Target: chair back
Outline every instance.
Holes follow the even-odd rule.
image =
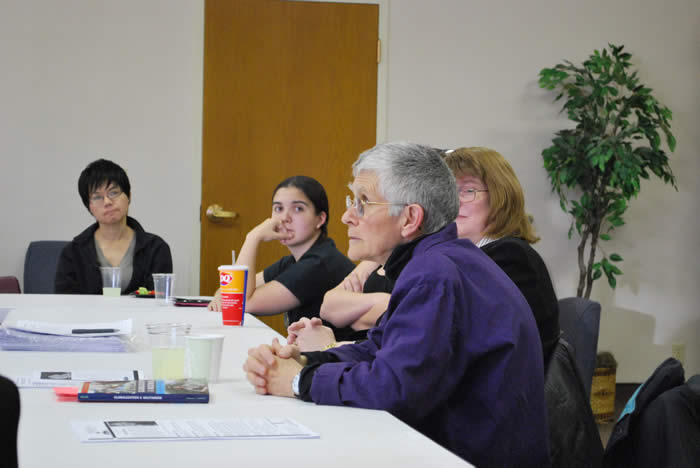
[[[25,258],[24,271],[24,289],[26,294],[53,294],[55,291],[55,276],[60,255],[62,250],[69,241],[34,241],[29,244]]]
[[[0,279],[0,293],[4,293],[17,294],[21,293],[21,291],[18,279],[14,276],[2,276]]]
[[[574,348],[575,360],[582,378],[586,397],[590,399],[591,386],[596,363],[597,346],[598,342],[601,307],[599,303],[588,299],[577,297],[559,299],[559,321],[563,334],[563,338]]]

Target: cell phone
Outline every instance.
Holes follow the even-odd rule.
[[[177,306],[203,307],[207,306],[211,300],[209,299],[196,298],[192,298],[176,297],[175,300],[174,305]]]

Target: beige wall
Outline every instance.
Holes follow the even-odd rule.
[[[4,220],[0,242],[1,274],[22,275],[25,249],[32,239],[71,239],[94,221],[77,195],[77,178],[86,164],[100,157],[112,159],[127,170],[132,187],[130,214],[140,221],[146,230],[161,235],[171,246],[179,293],[189,292],[191,281],[198,275],[199,203],[200,198],[203,19],[203,2],[187,0],[58,0],[0,0],[0,156],[2,160],[0,210]]]
[[[654,89],[655,95],[674,111],[673,129],[679,143],[670,163],[678,179],[679,193],[657,180],[643,182],[640,197],[632,201],[626,217],[627,224],[614,234],[615,240],[605,247],[622,255],[624,274],[613,292],[604,280],[595,284],[592,297],[603,304],[599,349],[611,349],[619,360],[618,382],[641,382],[669,354],[673,342],[686,342],[686,373],[700,373],[700,303],[698,253],[700,245],[698,214],[700,163],[699,105],[700,53],[700,3],[693,0],[658,2],[654,0],[588,1],[543,1],[443,0],[439,1],[403,0],[390,2],[387,139],[410,139],[442,147],[478,145],[493,147],[510,159],[525,189],[528,210],[533,214],[542,240],[536,246],[550,268],[559,298],[574,295],[577,279],[575,249],[579,239],[566,239],[570,221],[551,193],[539,153],[549,145],[554,132],[571,124],[558,113],[559,105],[552,103],[554,96],[537,88],[538,70],[566,59],[579,62],[609,42],[624,44],[632,54],[642,81]]]
[[[679,143],[671,163],[678,177],[679,193],[656,181],[644,183],[611,247],[625,258],[623,275],[615,292],[599,282],[592,295],[604,305],[599,348],[613,350],[620,361],[619,381],[642,381],[670,351],[671,342],[687,343],[687,374],[700,373],[698,265],[699,229],[697,215],[700,137],[697,132],[700,111],[697,82],[700,75],[700,5],[696,0],[592,2],[449,0],[385,0],[381,2],[380,30],[384,38],[384,61],[381,68],[378,134],[381,139],[408,139],[438,146],[483,145],[498,149],[511,160],[525,188],[529,207],[543,240],[536,246],[549,265],[559,297],[574,295],[576,278],[575,240],[566,240],[569,221],[550,192],[539,154],[556,130],[568,124],[549,95],[537,87],[537,71],[566,58],[580,62],[595,48],[614,42],[625,44],[634,55],[643,80],[674,113],[673,127]],[[30,239],[70,239],[92,221],[76,194],[77,175],[87,163],[101,156],[114,159],[128,169],[133,188],[132,214],[149,230],[165,237],[173,251],[179,293],[197,294],[199,255],[199,206],[201,182],[201,137],[203,0],[0,0],[0,159],[0,212],[5,220],[0,235],[0,274],[22,275],[24,251]]]

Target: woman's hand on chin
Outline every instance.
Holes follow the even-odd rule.
[[[252,237],[260,242],[268,242],[274,240],[284,240],[292,238],[291,234],[287,232],[282,221],[278,219],[268,218],[254,228],[248,233],[247,237]]]

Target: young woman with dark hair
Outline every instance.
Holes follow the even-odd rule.
[[[89,164],[81,173],[78,183],[78,191],[83,203],[96,222],[73,239],[63,250],[60,257],[55,278],[55,292],[61,294],[102,294],[102,281],[99,266],[119,266],[121,270],[121,293],[127,294],[141,287],[153,289],[152,273],[169,273],[173,271],[171,253],[168,244],[159,236],[146,232],[136,220],[127,215],[131,200],[130,183],[126,172],[117,164],[109,160],[99,159]]]
[[[273,191],[271,216],[251,230],[247,235],[236,262],[239,265],[247,265],[252,276],[257,269],[257,252],[261,243],[276,240],[289,249],[290,255],[283,257],[277,262],[258,272],[249,280],[247,289],[246,312],[256,315],[271,315],[285,313],[285,321],[287,325],[304,317],[318,317],[324,293],[335,286],[353,270],[354,264],[338,250],[327,234],[327,225],[329,214],[329,205],[325,190],[319,182],[312,178],[304,176],[295,176],[284,180]],[[220,291],[216,291],[215,299],[209,305],[210,310],[220,310]]]

